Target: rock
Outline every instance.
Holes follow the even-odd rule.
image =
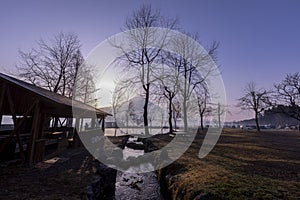
[[[91,185],[87,187],[86,195],[86,199],[88,200],[92,200],[103,199],[104,195],[104,192],[102,186],[103,182],[102,184],[101,177],[99,176],[95,176],[93,181]]]
[[[114,196],[115,190],[115,186],[117,170],[108,167],[102,164],[102,166],[98,168],[98,172],[101,177],[102,181],[102,185],[104,196],[105,197],[110,197]]]
[[[139,150],[144,150],[145,147],[144,144],[141,144],[129,142],[126,144],[127,147],[132,149]]]
[[[86,197],[87,200],[96,200],[93,190],[92,186],[87,186]]]
[[[158,150],[158,148],[157,147],[153,145],[149,145],[147,151],[148,152],[150,152]]]
[[[144,148],[145,153],[151,152],[159,149],[149,140],[145,138],[142,140],[142,141],[145,146],[145,150]]]
[[[99,176],[95,176],[94,180],[92,184],[92,187],[94,195],[98,200],[100,196],[101,197],[102,197],[103,191],[101,184],[102,184],[101,179],[101,177]]]
[[[124,149],[128,140],[129,136],[127,136],[123,138],[121,144],[121,149]]]
[[[211,194],[209,193],[202,193],[198,195],[193,199],[196,200],[208,200],[212,198]]]

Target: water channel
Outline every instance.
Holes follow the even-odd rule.
[[[151,163],[142,163],[136,166],[130,166],[125,172],[119,171],[117,173],[116,182],[115,199],[118,200],[159,200],[163,199],[160,190],[160,186],[156,175],[154,171],[153,173],[154,168]],[[130,159],[130,157],[136,157],[144,155],[144,150],[138,150],[126,147],[123,150],[123,159],[126,160]],[[138,138],[134,137],[129,137],[127,143],[134,143],[140,145],[144,144],[138,141]],[[146,173],[136,173],[136,171],[151,171]]]

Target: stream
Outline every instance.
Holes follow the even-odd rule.
[[[153,173],[154,168],[151,163],[142,163],[137,166],[132,166],[128,168],[125,172],[119,171],[117,173],[116,182],[115,199],[118,200],[163,200],[162,196],[160,192],[160,186],[156,175],[154,171]],[[126,145],[123,151],[123,159],[126,160],[131,157],[136,157],[144,155],[144,150],[137,150],[129,148]],[[144,144],[142,142],[138,142],[138,138],[134,137],[130,137],[126,143]],[[137,171],[147,171],[151,171],[152,172],[142,173],[134,173]]]

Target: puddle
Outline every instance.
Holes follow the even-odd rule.
[[[144,154],[144,150],[136,150],[129,148],[126,146],[125,147],[122,152],[123,152],[123,160],[128,160],[129,157],[136,157],[140,156]]]

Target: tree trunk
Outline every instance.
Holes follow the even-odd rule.
[[[146,85],[146,94],[144,107],[143,118],[144,120],[145,134],[146,135],[148,136],[149,134],[148,119],[148,109],[149,97],[149,93],[150,85],[148,82]]]
[[[169,99],[169,133],[173,133],[172,118],[172,99]]]
[[[257,131],[259,132],[260,130],[258,119],[258,114],[259,113],[255,112],[255,119]]]
[[[176,117],[173,117],[174,123],[174,128],[176,132],[177,126]]]
[[[201,130],[204,130],[203,119],[203,113],[200,113],[200,118]]]
[[[184,124],[184,132],[187,132],[187,128],[188,130],[187,125],[188,127],[187,122],[187,97],[188,99],[187,94],[188,93],[187,89],[188,91],[187,84],[188,86],[187,81],[188,80],[187,77],[188,79],[187,74],[187,68],[185,64],[184,69],[185,69],[184,74],[185,81],[184,82],[184,87],[183,102],[183,116],[184,120],[183,118]]]
[[[55,86],[53,90],[54,93],[58,93],[59,86],[62,76],[62,70],[61,68],[60,73]]]
[[[187,125],[188,127],[187,116],[187,104],[186,106],[187,102],[186,98],[184,98],[183,103],[183,116],[184,120],[183,118],[184,124],[184,132],[187,132],[188,129]]]
[[[219,102],[218,105],[218,128],[221,128],[221,106]]]
[[[115,131],[114,135],[116,138],[117,134],[117,130],[118,126],[117,123],[117,119],[115,117],[115,123],[114,125]]]

